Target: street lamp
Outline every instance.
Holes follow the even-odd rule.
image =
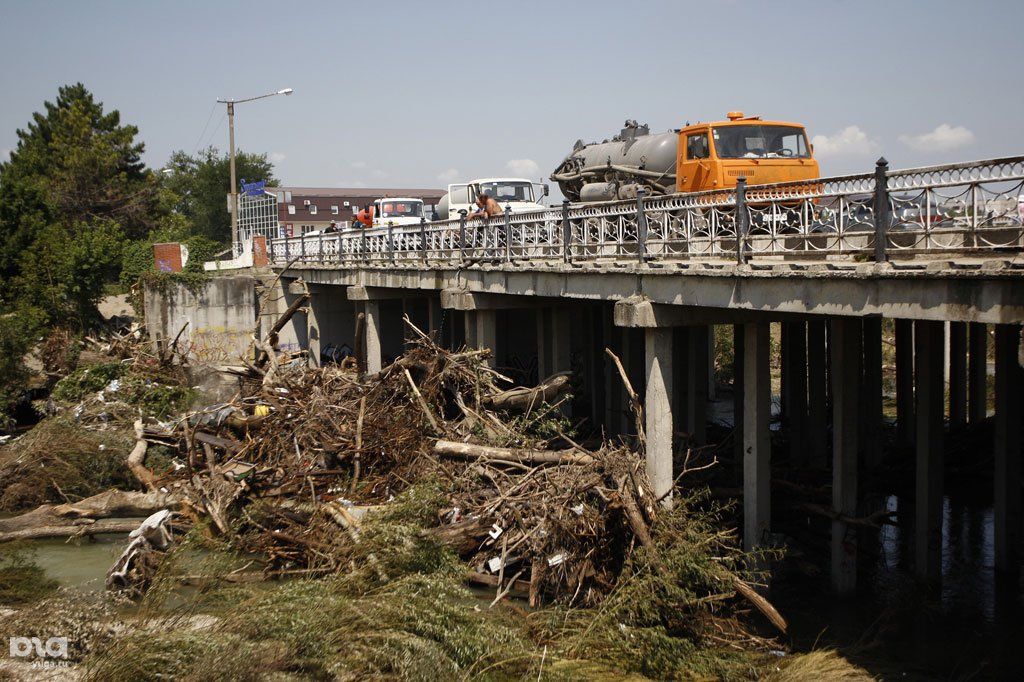
[[[292,88],[287,88],[254,97],[239,99],[218,99],[217,103],[226,103],[229,123],[229,156],[231,192],[231,231],[233,240],[240,244],[241,238],[238,232],[238,199],[235,158],[234,131],[234,105],[279,95],[290,95],[294,92]]]

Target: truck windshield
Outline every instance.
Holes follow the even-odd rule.
[[[422,202],[381,202],[381,217],[419,217],[422,213]]]
[[[479,183],[477,191],[485,193],[492,198],[499,202],[533,202],[532,184],[524,182],[499,182],[491,182]]]
[[[811,158],[804,131],[801,127],[753,124],[749,125],[721,126],[713,128],[714,144],[719,158]]]

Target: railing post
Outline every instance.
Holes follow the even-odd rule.
[[[421,259],[425,265],[427,261],[427,248],[425,224],[425,217],[421,215],[420,226],[421,254]]]
[[[639,188],[637,192],[636,203],[637,201],[637,252],[638,260],[641,264],[645,262],[647,254],[648,225],[644,209],[644,199],[647,191],[643,188]]]
[[[388,258],[390,263],[394,264],[395,260],[394,246],[393,237],[393,225],[389,223],[387,227],[387,242]]]
[[[570,203],[568,199],[564,199],[562,203],[562,230],[563,252],[563,259],[565,263],[572,263],[571,226],[569,220],[569,205]]]
[[[305,232],[300,232],[300,261],[305,263],[306,259],[305,236]]]
[[[318,257],[317,261],[320,263],[326,262],[323,241],[323,237],[324,233],[321,229],[318,240]]]
[[[874,216],[875,226],[875,261],[881,263],[887,261],[887,232],[891,222],[891,215],[887,179],[888,161],[883,156],[876,161],[875,176]],[[925,216],[926,222],[929,217]]]
[[[286,236],[284,239],[285,249],[285,263],[290,263],[290,238]]]
[[[361,228],[360,241],[360,249],[362,257],[365,263],[369,261],[369,253],[367,248],[366,233],[366,227]]]
[[[461,213],[459,221],[459,249],[460,261],[465,261],[466,228],[466,217],[465,213]]]
[[[736,213],[735,220],[737,264],[745,264],[748,258],[746,245],[746,241],[749,231],[749,213],[747,209],[746,192],[746,185],[747,181],[745,177],[738,177],[736,187]]]
[[[508,204],[504,213],[504,223],[503,225],[505,245],[504,250],[504,260],[507,264],[511,259],[511,250],[510,245],[511,241],[510,236],[510,220],[511,208]]]

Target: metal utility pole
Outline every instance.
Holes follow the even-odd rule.
[[[217,99],[218,103],[225,103],[227,107],[227,112],[229,127],[229,151],[231,214],[231,231],[233,243],[241,243],[241,236],[238,231],[238,213],[239,209],[234,136],[234,104],[242,103],[279,95],[290,95],[294,92],[292,88],[286,88],[277,91],[254,97],[239,99]]]

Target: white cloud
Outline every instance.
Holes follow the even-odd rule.
[[[350,164],[352,168],[357,169],[362,169],[367,167],[367,162],[363,161],[355,161]]]
[[[459,171],[454,168],[448,168],[436,176],[438,180],[447,183],[451,183],[458,179],[459,175]]]
[[[533,159],[514,159],[506,162],[506,168],[515,175],[529,178],[539,174],[539,166]]]
[[[900,135],[899,140],[903,143],[919,151],[947,151],[972,144],[975,139],[973,132],[962,126],[953,126],[943,123],[938,126],[932,131],[918,135]]]
[[[855,125],[851,125],[844,128],[832,135],[814,135],[811,141],[816,156],[826,157],[831,156],[864,156],[876,153],[880,148],[878,142],[868,136],[868,134]]]
[[[270,160],[274,163],[278,163],[282,162],[287,158],[285,154],[280,152],[273,152],[269,154]]]

